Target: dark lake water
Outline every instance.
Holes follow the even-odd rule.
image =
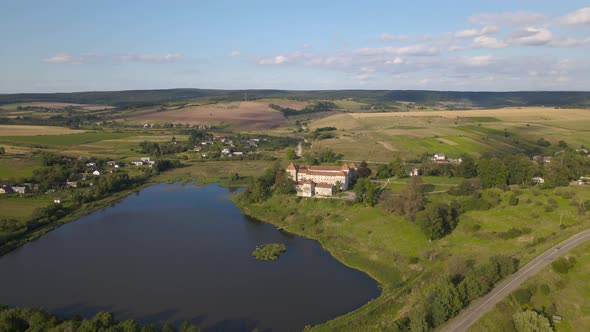
[[[117,320],[133,318],[143,323],[161,324],[168,322],[178,325],[185,320],[197,324],[206,331],[250,331],[257,326],[261,330],[284,331],[301,330],[304,326],[322,322],[358,308],[380,293],[377,283],[365,274],[345,266],[336,260],[316,242],[279,231],[274,226],[248,219],[229,199],[230,191],[217,185],[198,187],[192,185],[158,184],[129,197],[120,203],[70,223],[0,258],[0,303],[12,306],[39,307],[60,315],[72,316],[77,314],[88,317],[101,310],[113,312]],[[251,257],[252,250],[258,245],[271,242],[283,242],[288,250],[276,262],[262,262]]]

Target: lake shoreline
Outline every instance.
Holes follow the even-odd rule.
[[[357,289],[350,292],[348,287],[340,288],[341,290],[331,295],[316,295],[324,299],[321,301],[314,300],[313,302],[323,303],[329,311],[318,310],[318,314],[322,315],[322,312],[328,313],[329,317],[324,317],[319,320],[316,318],[312,318],[308,321],[314,324],[320,324],[326,320],[330,320],[348,313],[349,311],[364,307],[366,303],[364,299],[356,297],[356,300],[353,300],[355,297],[349,297],[354,294],[365,296],[369,296],[367,298],[369,302],[374,300],[382,295],[382,290],[378,282],[368,274],[356,268],[351,269],[349,265],[343,263],[333,255],[317,240],[302,236],[293,232],[281,229],[277,229],[272,223],[265,222],[242,213],[242,211],[235,202],[236,195],[230,193],[227,189],[220,191],[222,189],[214,189],[217,188],[224,188],[218,183],[213,186],[207,186],[207,184],[203,187],[199,182],[198,185],[194,185],[195,188],[204,188],[196,190],[192,189],[194,182],[191,185],[191,181],[184,181],[183,185],[179,187],[179,191],[173,190],[172,191],[168,190],[165,192],[172,192],[172,194],[162,194],[158,188],[154,188],[154,190],[149,190],[139,198],[134,198],[130,201],[128,201],[124,204],[119,206],[118,203],[129,197],[130,194],[139,190],[144,190],[148,187],[156,185],[162,188],[172,188],[165,185],[171,182],[166,183],[161,181],[151,181],[142,185],[141,188],[136,188],[132,191],[121,193],[115,197],[110,196],[110,200],[101,202],[101,206],[94,206],[94,211],[106,210],[106,213],[101,213],[96,216],[92,216],[83,220],[80,220],[81,224],[79,224],[75,227],[68,227],[67,230],[64,230],[47,238],[39,236],[37,239],[41,238],[46,240],[41,243],[36,244],[31,247],[27,247],[26,250],[20,251],[8,259],[8,262],[12,262],[16,259],[21,259],[21,264],[25,262],[30,262],[30,265],[35,266],[34,260],[23,260],[31,252],[36,250],[40,247],[47,247],[47,243],[54,243],[56,238],[60,238],[66,241],[65,243],[72,242],[71,239],[74,239],[74,242],[82,241],[84,237],[78,238],[76,229],[84,229],[90,225],[96,225],[92,227],[99,227],[104,221],[97,224],[96,218],[105,218],[110,219],[109,215],[113,215],[117,210],[104,209],[116,204],[118,207],[112,207],[121,211],[125,211],[127,210],[130,212],[134,211],[142,213],[141,216],[144,216],[146,212],[150,217],[153,213],[148,211],[158,211],[159,215],[170,213],[169,211],[176,211],[177,207],[188,206],[199,211],[209,211],[201,209],[213,209],[213,212],[221,206],[229,204],[234,207],[229,209],[230,213],[226,219],[232,222],[228,225],[224,226],[214,226],[217,227],[224,227],[223,233],[227,233],[227,229],[232,231],[229,233],[235,233],[229,237],[237,237],[241,238],[240,243],[245,241],[249,243],[246,248],[240,247],[241,249],[236,253],[240,255],[245,254],[248,258],[258,262],[260,261],[251,258],[251,250],[249,249],[261,243],[276,242],[283,242],[279,239],[283,239],[289,248],[293,248],[293,250],[288,250],[287,255],[283,260],[283,256],[277,263],[270,265],[266,264],[267,268],[263,268],[258,274],[262,273],[263,278],[276,278],[272,276],[277,272],[272,272],[272,269],[277,269],[281,270],[288,266],[292,266],[294,257],[299,256],[298,260],[300,264],[304,262],[319,262],[326,259],[329,261],[335,262],[325,265],[323,264],[314,268],[310,264],[309,269],[310,276],[313,280],[315,274],[326,276],[326,274],[330,274],[329,281],[330,279],[329,285],[334,283],[333,276],[341,276],[337,279],[341,279],[344,275],[339,274],[342,272],[335,272],[337,271],[351,271],[345,273],[350,275],[354,279],[346,283],[349,285],[358,285]],[[19,307],[42,307],[47,308],[51,312],[57,313],[61,317],[69,317],[76,312],[70,312],[54,311],[56,306],[42,302],[37,302],[34,300],[30,300],[30,298],[35,298],[35,296],[31,297],[29,293],[21,302],[13,300],[9,300],[9,297],[6,298],[8,304],[12,307],[16,306]],[[161,218],[155,221],[155,225],[159,224],[158,228],[164,227],[169,228],[168,222],[172,227],[175,223],[180,222],[184,225],[194,225],[192,227],[203,227],[198,225],[203,223],[208,224],[214,221],[209,219],[207,215],[199,216],[196,214],[191,214],[197,218],[192,220],[180,217],[187,212],[181,212],[182,214],[175,217],[175,218],[167,220],[167,222],[163,224]],[[248,236],[244,237],[241,232],[242,226],[236,228],[236,224],[231,224],[237,222],[242,222],[241,220],[236,220],[235,217],[242,218],[244,223],[246,221],[245,227],[249,229],[251,228],[258,232],[263,231],[269,234],[275,234],[274,237],[278,237],[278,239],[265,239],[253,240],[251,231],[249,231]],[[288,293],[292,293],[294,292],[300,296],[305,293],[299,294],[302,289],[298,290],[301,286],[296,286],[297,283],[287,281],[292,278],[300,279],[302,277],[296,274],[292,274],[285,282],[289,282],[293,287],[284,288],[281,281],[279,285],[274,285],[283,289]],[[236,246],[236,242],[225,239],[225,234],[222,238],[215,235],[215,233],[212,234],[199,232],[202,234],[208,234],[209,238],[219,239],[215,241],[222,241],[221,245],[230,243],[233,244],[222,251],[235,250]],[[314,281],[312,286],[308,277],[301,279],[299,283],[300,285],[302,281],[306,285],[305,289],[311,286],[306,292],[312,290],[318,294],[323,293],[313,289],[318,287],[322,284],[321,282],[317,283]],[[200,201],[197,197],[204,197],[205,193],[209,193],[210,197],[206,198],[207,203],[211,200],[218,203],[209,204],[205,203],[202,208],[195,206],[194,202]],[[139,214],[136,216],[130,215],[124,218],[131,220],[121,223],[124,224],[134,224],[142,220]],[[335,298],[349,298],[354,302],[352,303],[344,301],[338,305],[333,306]],[[71,301],[65,296],[63,297],[59,296],[53,299],[51,303],[58,303],[62,301]],[[180,200],[176,199],[172,206],[165,203],[170,200],[170,195],[180,198],[180,197],[186,197],[191,199],[181,198]],[[85,243],[81,246],[74,246],[83,251],[85,246],[91,247],[95,247],[91,242]],[[64,257],[65,261],[60,259],[54,263],[62,264],[68,260],[67,256],[59,255],[54,255],[54,257]],[[161,202],[166,208],[161,211],[154,205],[154,202]],[[114,238],[107,238],[115,242],[109,244],[110,247],[117,247],[118,236]],[[125,251],[123,256],[134,255],[136,248],[130,248],[130,251]],[[135,313],[131,312],[125,315],[131,318],[136,318],[141,319],[142,315],[138,316]],[[72,221],[77,221],[84,216],[71,214],[70,218],[75,219]],[[188,235],[193,236],[199,233],[189,232],[185,232],[180,239]],[[307,250],[302,251],[301,243],[306,243],[305,246],[309,249],[314,248],[312,252],[306,249]],[[151,202],[145,207],[149,210],[144,210],[138,202],[144,202],[140,204],[146,204],[145,202]],[[68,224],[76,224],[69,221],[65,222],[62,220],[59,225],[60,226]],[[77,267],[81,270],[82,274],[87,273],[83,267],[85,263]],[[118,305],[111,308],[116,312],[120,312],[121,310]],[[182,260],[182,257],[188,255],[185,253],[173,259],[175,260],[179,259]],[[148,254],[144,254],[141,260],[145,260],[147,256],[153,257],[153,255],[149,255],[149,250]],[[80,311],[80,314],[88,315],[87,309],[81,308],[85,311]],[[109,220],[109,224],[113,225],[120,224],[113,220]],[[326,291],[331,292],[329,289],[333,289],[332,285],[329,287],[323,286]],[[335,270],[330,266],[334,264],[341,266]],[[42,282],[36,287],[41,287],[41,289],[46,289]],[[234,282],[230,282],[231,287],[235,287],[241,283],[234,284]],[[100,305],[101,301],[95,302],[88,300],[93,304]],[[347,308],[342,311],[339,309],[343,304]],[[171,252],[173,256],[176,256],[177,251],[173,250]],[[224,197],[222,201],[226,201],[224,203],[216,200],[222,197]],[[307,296],[306,299],[314,298],[317,296]],[[86,210],[86,216],[93,211]],[[17,275],[22,275],[22,272],[18,272],[13,273]],[[198,259],[202,256],[199,254],[194,258]],[[346,278],[338,282],[340,283],[345,282]],[[273,315],[283,315],[286,313],[280,314],[278,312]],[[179,249],[176,244],[171,247]],[[151,302],[155,305],[160,305],[156,302]],[[360,301],[360,303],[355,304],[354,301]],[[56,227],[52,230],[59,229],[61,227]],[[142,235],[138,238],[140,239],[146,235]],[[368,293],[366,292],[370,289],[374,289]],[[199,309],[193,312],[201,312]],[[301,320],[305,315],[300,318],[295,318]],[[229,264],[229,266],[236,266],[233,264]],[[300,326],[297,324],[293,324],[293,326]],[[302,254],[306,255],[305,257],[301,257]],[[271,270],[266,271],[270,266]],[[297,301],[302,302],[303,298]],[[6,265],[7,259],[3,263]],[[256,301],[254,297],[250,299]],[[295,245],[293,244],[300,243],[299,245]],[[129,210],[130,206],[133,210]],[[217,220],[218,216],[213,220]],[[193,221],[197,221],[201,221],[196,223]],[[261,322],[265,322],[264,318]],[[304,328],[302,324],[300,328]],[[89,223],[90,220],[95,220]],[[114,226],[117,227],[124,227],[122,226]],[[109,255],[108,252],[104,255]],[[176,206],[177,203],[181,205]],[[218,228],[216,232],[220,231]],[[44,234],[50,233],[48,231]],[[311,254],[313,256],[306,256]],[[154,263],[159,266],[157,262]],[[318,316],[315,314],[311,316]],[[218,222],[213,224],[217,225]],[[335,303],[341,302],[340,300]],[[172,221],[174,220],[180,220],[178,221]],[[150,227],[154,227],[152,224]],[[128,237],[130,235],[124,235]],[[25,254],[23,257],[23,251]],[[253,264],[251,262],[247,264]],[[259,270],[261,267],[257,267]],[[222,274],[218,276],[224,276]],[[297,240],[298,238],[302,240]],[[77,249],[77,254],[79,254]],[[334,272],[329,272],[333,270]],[[22,282],[27,282],[23,280]]]

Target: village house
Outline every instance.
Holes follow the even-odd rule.
[[[221,152],[222,155],[226,157],[232,155],[232,150],[228,148],[224,148]]]
[[[75,181],[67,181],[66,184],[66,186],[72,188],[76,188],[77,186],[77,182]]]
[[[152,167],[155,163],[155,161],[151,161],[150,157],[144,157],[140,158],[140,161],[132,161],[131,164],[135,166],[147,166]]]
[[[96,170],[91,173],[95,176],[100,176],[101,174],[101,172],[97,170]]]
[[[295,165],[292,163],[285,169],[288,175],[296,184],[297,195],[306,197],[321,196],[332,196],[335,187],[338,186],[340,190],[347,190],[351,182],[355,179],[357,170],[356,165],[352,164],[349,165],[345,164],[341,166],[324,166],[302,165]]]
[[[445,155],[441,153],[437,153],[439,154],[435,154],[431,159],[433,162],[438,163],[449,163],[449,161]]]
[[[27,190],[27,187],[23,186],[16,186],[12,187],[13,192],[21,194],[25,194]]]
[[[409,170],[409,176],[419,176],[420,174],[420,169],[416,168],[413,168]]]
[[[12,188],[10,185],[4,185],[0,187],[0,194],[8,194],[13,193],[13,189]]]
[[[532,179],[532,183],[535,184],[544,183],[544,178],[540,177],[533,177]]]

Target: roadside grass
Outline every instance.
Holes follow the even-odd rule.
[[[468,331],[476,331],[493,330],[500,326],[507,332],[516,331],[512,321],[513,314],[528,309],[532,309],[549,315],[549,320],[553,314],[563,317],[561,323],[552,322],[556,331],[590,331],[590,284],[588,277],[590,273],[590,243],[585,243],[567,253],[565,257],[572,256],[576,258],[576,265],[566,274],[557,274],[550,265],[524,283],[511,295],[499,303],[471,327]],[[513,294],[524,290],[530,291],[533,295],[528,303],[519,303]]]

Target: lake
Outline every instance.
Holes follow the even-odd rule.
[[[91,214],[57,229],[0,258],[0,303],[12,306],[38,307],[59,315],[89,317],[101,310],[113,312],[116,320],[135,319],[142,323],[172,323],[177,326],[184,320],[197,324],[206,331],[250,331],[255,328],[276,331],[297,331],[308,325],[320,323],[358,308],[381,293],[378,284],[366,274],[343,265],[335,259],[315,241],[286,233],[271,225],[253,220],[243,215],[230,199],[231,191],[216,184],[199,187],[175,183],[151,186],[113,206]],[[272,242],[284,243],[288,249],[276,262],[259,261],[250,256],[255,246]]]

